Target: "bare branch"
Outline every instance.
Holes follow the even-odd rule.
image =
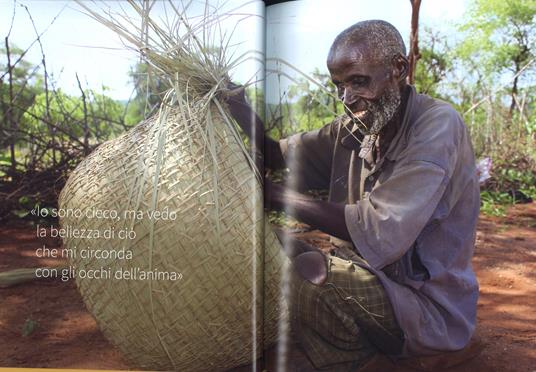
[[[13,113],[12,108],[14,103],[13,84],[13,67],[11,63],[11,54],[9,46],[9,40],[6,35],[5,40],[7,63],[8,83],[9,101],[9,105],[8,109],[6,113],[6,127],[10,129],[12,133],[17,129],[15,121],[13,119]],[[9,138],[9,143],[11,162],[11,169],[14,174],[16,170],[17,161],[16,163],[15,145],[16,139],[12,134]]]
[[[20,55],[15,61],[12,65],[14,67],[20,62],[31,48],[37,41],[37,39],[34,39],[30,44]],[[65,5],[58,13],[53,19],[49,25],[40,33],[39,34],[39,38],[43,36],[48,30],[56,20],[66,7],[68,5]],[[8,73],[9,72],[6,72],[0,76],[0,80],[4,78]],[[23,7],[29,12],[26,6],[21,4],[22,8]]]
[[[10,23],[10,26],[6,38],[9,38],[11,34],[14,23],[14,21],[16,13],[16,1],[14,1],[13,4],[13,8],[12,15]]]
[[[84,91],[82,87],[77,72],[75,75],[81,94],[83,103],[83,113],[84,115],[83,120],[84,142],[84,150],[85,154],[89,154],[89,135],[88,118],[87,107],[86,96]]]

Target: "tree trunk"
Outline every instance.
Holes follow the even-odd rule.
[[[77,73],[75,73],[75,74],[79,89],[81,93],[83,104],[83,115],[84,113],[83,122],[83,128],[84,136],[83,140],[84,146],[84,155],[88,155],[90,151],[89,148],[89,138],[90,132],[89,134],[88,117],[88,112],[87,107],[86,96],[84,91],[82,87]]]
[[[417,60],[420,58],[420,54],[418,44],[418,36],[419,14],[421,0],[410,0],[412,8],[411,27],[410,43],[409,60],[409,66],[408,77],[407,79],[409,84],[414,84],[415,76],[415,72]]]
[[[7,110],[5,115],[6,119],[6,128],[9,128],[10,133],[9,138],[9,143],[11,162],[11,168],[12,176],[14,176],[16,172],[16,164],[17,166],[15,148],[16,139],[16,135],[17,127],[15,119],[14,121],[13,109],[15,105],[14,101],[13,86],[13,67],[11,64],[11,58],[8,37],[5,37],[6,55],[7,59],[8,81],[9,103],[7,106]]]
[[[516,107],[516,96],[518,92],[518,87],[517,89],[518,81],[518,77],[520,69],[519,63],[516,60],[515,65],[515,79],[514,77],[511,93],[511,103],[509,111],[509,117],[511,121],[513,118],[513,113]]]

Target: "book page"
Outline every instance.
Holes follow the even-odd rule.
[[[51,369],[215,371],[255,364],[263,349],[263,229],[262,192],[252,153],[229,112],[227,100],[230,82],[246,87],[246,95],[254,105],[262,106],[264,70],[264,4],[260,1],[115,2],[27,1],[22,8],[17,1],[0,3],[2,46],[0,51],[2,107],[2,148],[0,154],[1,199],[0,204],[0,368]]]
[[[399,160],[394,154],[397,137],[390,137],[397,131],[391,123],[409,123],[396,118],[393,110],[385,115],[390,104],[402,113],[409,111],[401,99],[386,96],[381,84],[366,90],[366,82],[382,80],[371,78],[369,67],[383,64],[369,56],[387,55],[391,47],[380,35],[365,48],[361,42],[365,36],[351,44],[350,38],[341,37],[334,50],[346,57],[344,68],[328,70],[327,60],[337,35],[359,22],[370,20],[386,21],[397,30],[395,55],[401,57],[395,71],[400,81],[400,96],[412,94],[430,102],[441,102],[465,122],[464,129],[473,141],[464,143],[465,153],[470,154],[475,147],[483,182],[489,179],[493,146],[482,141],[496,136],[505,139],[512,134],[502,120],[508,116],[529,144],[534,140],[517,118],[525,104],[515,101],[516,77],[523,76],[527,95],[534,84],[533,76],[528,71],[534,67],[533,58],[526,55],[522,66],[509,59],[507,69],[496,64],[508,44],[523,48],[531,48],[508,31],[512,23],[522,24],[523,34],[530,35],[530,22],[508,18],[506,8],[476,1],[441,3],[430,1],[286,1],[268,7],[266,11],[266,102],[265,127],[267,135],[280,145],[280,160],[272,154],[277,171],[270,169],[265,185],[272,195],[267,197],[270,222],[281,231],[283,247],[293,262],[293,270],[282,273],[282,284],[291,308],[290,315],[295,325],[293,332],[285,323],[279,328],[278,343],[264,354],[276,370],[321,367],[337,369],[336,362],[356,361],[353,366],[338,364],[340,370],[354,370],[368,360],[369,355],[356,356],[361,345],[353,348],[341,341],[351,339],[337,327],[347,321],[357,329],[352,340],[359,339],[363,333],[362,318],[346,317],[344,301],[327,294],[337,287],[345,300],[363,303],[350,295],[351,283],[338,287],[322,273],[336,266],[334,257],[342,259],[354,273],[361,267],[371,267],[378,278],[388,277],[380,287],[389,288],[389,280],[400,283],[393,273],[404,267],[404,260],[428,254],[422,251],[411,256],[412,250],[418,251],[421,243],[415,235],[407,245],[396,239],[389,246],[403,245],[406,250],[396,253],[400,259],[386,262],[389,255],[384,243],[394,230],[404,227],[397,219],[410,218],[404,211],[397,215],[396,206],[401,187],[389,187],[389,180]],[[422,336],[418,329],[435,330],[433,324],[411,329],[403,321],[428,316],[407,309],[404,295],[392,290],[388,295],[405,332],[428,345],[428,350],[417,350],[410,340],[406,344],[414,357],[440,347],[430,346],[443,337]],[[463,270],[471,285],[461,285],[458,292],[454,283],[447,284],[437,293],[462,292],[462,288],[471,288],[465,315],[473,320],[459,346],[471,350],[478,292],[470,258],[465,258]],[[426,285],[427,267],[416,259],[410,266],[408,277],[401,284],[418,290]],[[381,229],[381,222],[392,212],[396,215],[393,225]],[[489,210],[493,186],[483,193],[485,209]],[[475,169],[474,155],[468,155],[463,169]],[[470,255],[475,246],[467,239],[463,244],[464,254]],[[388,363],[372,370],[396,370],[396,362]],[[326,266],[313,261],[320,249],[324,254]],[[412,18],[412,5],[421,4],[419,19]],[[467,224],[456,229],[462,231],[469,226],[476,230],[476,220],[468,218]],[[376,344],[372,335],[369,340],[378,349],[370,353],[391,354]],[[516,153],[522,158],[532,158],[528,149],[524,147]],[[464,212],[477,210],[480,204],[473,200]],[[482,356],[473,366],[477,370],[487,363]],[[524,1],[515,4],[533,15]],[[382,114],[384,119],[372,121],[374,111]],[[503,150],[498,150],[497,160],[503,163]],[[478,302],[478,312],[490,302]],[[478,280],[487,275],[481,266]],[[300,279],[292,289],[291,277]],[[472,191],[476,196],[479,187],[473,183]],[[389,203],[383,203],[386,195],[393,196]],[[418,195],[419,181],[411,196]],[[393,77],[387,67],[383,76]],[[340,349],[351,349],[354,354],[344,353]],[[379,121],[378,130],[368,130]],[[400,338],[391,345],[401,346]],[[337,210],[335,204],[344,206],[344,210]],[[428,231],[419,226],[418,234]],[[486,245],[477,243],[477,251]],[[414,358],[414,367],[422,360]],[[359,71],[353,77],[348,71]],[[352,55],[352,47],[360,52]],[[436,253],[430,261],[442,255]],[[502,119],[492,120],[498,114]],[[519,329],[512,333],[528,331]]]

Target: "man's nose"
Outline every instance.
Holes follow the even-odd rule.
[[[349,88],[345,88],[343,94],[342,99],[343,103],[347,106],[354,104],[357,100],[357,96],[354,94],[353,90]]]

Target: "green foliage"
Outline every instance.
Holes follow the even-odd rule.
[[[265,100],[265,96],[263,91],[259,85],[255,84],[254,86],[249,86],[245,91],[246,95],[251,106],[254,110],[259,116],[261,118],[265,121],[265,106],[266,108]]]
[[[61,143],[69,143],[76,139],[82,140],[87,134],[90,143],[97,143],[116,136],[125,130],[124,126],[113,125],[113,123],[121,123],[124,112],[124,106],[118,102],[102,94],[98,94],[91,90],[85,90],[86,102],[86,111],[84,111],[84,102],[82,97],[68,95],[59,90],[51,94],[42,93],[37,96],[32,106],[28,108],[24,114],[20,129],[30,136],[39,138],[54,136],[54,140]],[[23,138],[19,144],[24,148],[27,138]]]
[[[44,78],[38,73],[39,69],[39,66],[34,66],[23,58],[22,54],[24,51],[16,46],[10,46],[9,50],[11,71],[11,77],[13,85],[20,90],[21,87],[25,86],[34,86],[37,90],[42,89],[38,87],[38,82]],[[0,50],[0,76],[1,76],[6,89],[8,85],[8,63],[7,48],[3,46]]]
[[[464,23],[459,26],[459,30],[463,33],[464,39],[456,48],[457,55],[463,63],[463,67],[474,84],[475,88],[497,97],[503,106],[503,95],[510,95],[510,108],[508,114],[508,119],[512,119],[513,109],[519,106],[520,96],[519,89],[534,87],[534,82],[532,74],[536,70],[535,57],[536,29],[534,25],[536,13],[536,2],[532,0],[474,0],[471,4]]]
[[[46,121],[54,124],[61,125],[63,130],[67,126],[73,126],[73,130],[72,134],[76,137],[80,137],[83,133],[81,128],[77,125],[73,125],[74,120],[80,120],[83,116],[82,103],[80,99],[66,95],[62,91],[58,91],[52,97],[48,97],[49,100],[47,108],[47,95],[42,93],[36,97],[33,105],[28,109],[24,115],[25,120],[25,124],[22,128],[26,130],[31,134],[39,132],[43,127],[47,127]]]
[[[19,206],[23,209],[20,209],[12,210],[12,213],[19,218],[23,218],[29,215],[31,211],[35,204],[32,201],[31,197],[24,195],[19,198],[18,202]]]
[[[317,69],[312,73],[312,77],[324,88],[314,85],[308,81],[302,80],[300,84],[294,87],[289,95],[291,99],[301,94],[297,102],[297,109],[298,124],[297,131],[307,131],[319,128],[332,121],[337,112],[342,112],[342,104],[337,96],[336,88],[332,82],[329,74],[322,73]]]
[[[430,95],[435,97],[439,96],[438,87],[453,67],[450,47],[447,44],[445,36],[433,31],[429,28],[425,27],[423,35],[421,38],[422,47],[420,47],[420,57],[416,66],[415,77],[415,86],[418,92]]]
[[[501,190],[511,190],[513,191],[518,190],[528,196],[536,199],[536,173],[529,171],[516,168],[505,168],[500,168],[495,176],[497,183],[496,189]],[[514,198],[512,202],[516,202]]]
[[[476,0],[471,5],[467,16],[467,20],[460,28],[468,36],[460,46],[459,53],[462,58],[478,57],[481,67],[488,74],[500,73],[504,69],[512,69],[514,63],[522,65],[534,56],[534,37],[536,33],[534,26],[534,18],[536,14],[536,2],[532,0]]]
[[[316,82],[316,84],[306,79],[300,79],[297,84],[290,87],[286,97],[281,97],[281,102],[277,105],[267,105],[266,128],[269,135],[276,139],[283,138],[291,134],[298,132],[308,131],[320,128],[330,122],[339,114],[343,112],[343,106],[337,96],[336,88],[332,83],[329,74],[323,73],[317,69],[310,75]]]
[[[269,211],[267,215],[269,220],[270,224],[291,229],[295,229],[303,226],[303,224],[298,221],[290,216],[281,211]]]
[[[511,196],[509,193],[502,192],[482,191],[480,196],[481,200],[481,212],[487,215],[496,216],[502,217],[506,215],[506,206],[513,204]]]
[[[15,46],[11,46],[9,50],[10,58],[11,73],[9,73],[7,51],[5,47],[0,49],[0,150],[8,146],[10,142],[17,140],[17,133],[13,133],[8,126],[11,122],[17,123],[23,121],[23,114],[33,103],[36,95],[40,94],[43,90],[42,85],[38,84],[44,79],[39,73],[39,66],[34,66],[21,57],[23,50]],[[9,116],[12,120],[7,120]]]
[[[296,132],[298,125],[296,118],[297,106],[288,100],[279,104],[267,104],[266,107],[265,132],[271,137],[277,140],[288,136]]]
[[[490,190],[495,192],[508,191],[513,181],[498,173],[517,170],[523,173],[536,171],[536,134],[536,87],[534,78],[536,71],[535,54],[536,30],[534,23],[536,12],[536,2],[532,0],[473,0],[463,22],[458,29],[463,37],[451,54],[453,74],[447,76],[449,96],[469,127],[471,136],[477,156],[490,156],[495,164],[495,182]]]
[[[155,109],[161,101],[163,93],[170,88],[169,84],[156,76],[147,63],[140,62],[130,69],[129,75],[135,87],[135,96],[129,105],[129,117],[136,122],[148,117]]]
[[[27,337],[34,333],[39,327],[40,325],[38,321],[31,318],[28,318],[22,327],[21,332],[22,336]]]
[[[504,216],[506,213],[506,207],[521,202],[525,202],[527,197],[536,200],[536,172],[531,170],[531,166],[527,164],[521,159],[521,161],[504,161],[496,165],[496,169],[492,171],[492,178],[486,182],[485,188],[481,193],[481,211],[486,214],[497,216]]]

